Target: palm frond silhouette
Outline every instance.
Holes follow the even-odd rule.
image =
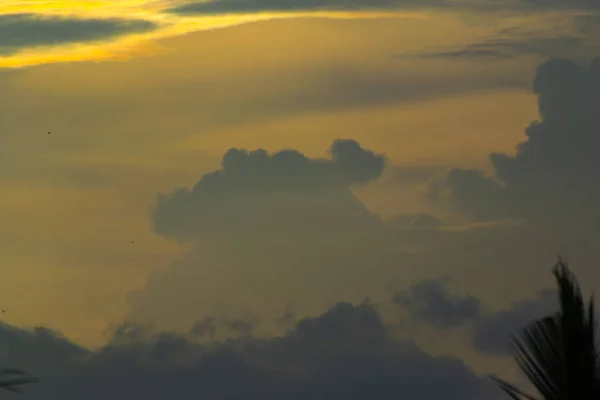
[[[22,384],[34,383],[40,380],[36,377],[32,376],[20,370],[16,369],[5,369],[0,371],[0,375],[8,377],[0,378],[0,388],[13,392],[18,393],[22,393]]]
[[[537,320],[522,330],[519,335],[512,337],[513,352],[517,364],[537,390],[541,397],[534,397],[511,384],[494,376],[491,378],[514,400],[571,400],[600,399],[600,391],[599,362],[595,339],[595,321],[593,296],[586,307],[578,282],[566,263],[559,259],[553,270],[558,287],[560,311],[553,315]]]

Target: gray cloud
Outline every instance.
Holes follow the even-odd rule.
[[[319,10],[390,10],[411,7],[425,7],[429,6],[463,8],[493,11],[502,10],[541,11],[561,9],[572,10],[596,10],[600,8],[595,0],[548,0],[416,0],[279,0],[202,0],[187,2],[167,10],[168,12],[185,15],[202,14],[226,14],[264,12],[285,12]]]
[[[539,12],[540,18],[553,26],[551,30],[537,28],[533,25],[521,25],[502,29],[494,35],[485,39],[452,48],[430,51],[425,51],[411,56],[413,57],[455,60],[465,60],[494,61],[526,56],[535,56],[543,60],[554,58],[567,58],[587,62],[600,51],[600,42],[597,35],[599,24],[598,14],[593,12],[560,14]],[[408,58],[412,55],[400,55],[401,58]],[[521,4],[525,2],[518,2],[514,4]],[[550,5],[550,1],[543,4]],[[567,5],[567,1],[560,4]]]
[[[223,156],[221,169],[205,174],[192,189],[180,189],[166,196],[160,196],[154,214],[155,231],[162,235],[194,244],[191,251],[165,268],[152,272],[143,288],[129,295],[130,319],[146,323],[159,321],[169,327],[188,329],[191,323],[207,315],[221,315],[219,321],[244,314],[249,310],[254,318],[272,320],[282,312],[282,304],[306,300],[306,285],[310,285],[312,310],[332,304],[331,294],[338,290],[335,300],[353,300],[357,279],[363,282],[378,280],[376,270],[394,264],[384,259],[397,258],[399,250],[386,251],[394,232],[378,215],[371,212],[353,194],[352,187],[377,179],[386,164],[384,156],[365,149],[353,140],[336,140],[329,149],[330,158],[309,158],[296,151],[288,150],[271,153],[261,150],[251,151],[232,149]],[[380,268],[364,261],[367,256],[372,260],[381,259]],[[359,278],[365,268],[374,272],[369,279]],[[260,329],[269,329],[261,323]]]
[[[331,160],[321,159],[311,159],[296,151],[285,150],[270,154],[263,150],[248,151],[240,149],[230,149],[222,158],[222,169],[204,175],[192,190],[180,189],[166,196],[159,196],[154,218],[154,225],[157,233],[170,237],[188,239],[203,233],[211,235],[221,232],[242,233],[264,229],[276,231],[278,227],[307,230],[316,225],[328,229],[333,229],[368,224],[377,224],[379,219],[368,212],[349,190],[350,185],[366,183],[378,177],[384,168],[385,161],[383,156],[361,148],[359,144],[351,140],[336,140],[330,148]]]
[[[59,334],[43,327],[39,327],[32,330],[24,330],[0,322],[0,362],[5,368],[8,367],[21,369],[30,373],[36,374],[46,370],[50,370],[57,364],[63,364],[73,360],[81,360],[89,354],[87,350],[71,342]]]
[[[276,12],[318,10],[358,10],[381,9],[392,9],[400,5],[417,5],[424,2],[413,0],[210,0],[206,1],[194,2],[174,7],[167,11],[178,14],[210,14],[233,13],[245,13],[274,11]]]
[[[480,42],[469,44],[459,49],[428,53],[422,53],[419,57],[428,58],[471,59],[503,59],[534,55],[544,58],[555,57],[563,57],[579,53],[589,54],[590,52],[598,49],[597,44],[591,43],[587,38],[578,36],[566,36],[546,37],[520,38],[495,38]]]
[[[396,233],[378,215],[370,212],[352,192],[352,187],[377,179],[386,164],[384,156],[362,148],[357,142],[350,140],[336,140],[329,149],[330,159],[309,158],[296,151],[284,150],[270,154],[263,150],[249,151],[231,148],[223,157],[221,169],[205,174],[191,190],[180,189],[166,196],[159,197],[154,216],[155,231],[164,236],[193,243],[194,247],[183,259],[174,261],[169,267],[151,273],[144,288],[130,295],[130,319],[151,323],[157,318],[172,327],[186,326],[203,315],[241,315],[248,309],[262,313],[252,316],[261,320],[265,317],[272,318],[282,312],[280,305],[306,299],[306,285],[310,286],[312,306],[321,308],[331,303],[331,296],[336,290],[341,294],[334,300],[356,300],[355,293],[366,296],[365,287],[356,290],[357,282],[378,281],[377,269],[394,265],[391,259],[398,257],[399,250],[387,250]],[[372,270],[368,280],[361,276],[366,269]]]
[[[408,293],[400,292],[396,292],[393,298],[393,302],[397,305],[408,309],[412,317],[438,327],[446,328],[458,326],[464,323],[475,319],[479,317],[481,312],[481,304],[478,299],[470,295],[462,296],[451,295],[447,290],[445,279],[436,279],[434,280],[426,280],[411,286]]]
[[[551,314],[558,310],[557,292],[553,289],[541,289],[535,297],[519,301],[507,308],[496,311],[485,311],[479,299],[471,295],[458,296],[449,293],[446,286],[447,278],[425,280],[411,286],[408,291],[397,291],[391,300],[395,305],[407,309],[414,320],[421,321],[436,327],[444,329],[464,326],[468,328],[469,338],[473,347],[481,353],[497,356],[505,356],[510,354],[510,337],[533,321]]]
[[[256,339],[249,337],[204,345],[172,333],[159,333],[149,337],[137,337],[132,326],[126,328],[130,338],[129,342],[113,341],[95,351],[63,346],[64,341],[53,334],[46,337],[13,328],[0,327],[0,336],[8,329],[15,331],[7,345],[14,349],[12,363],[24,354],[23,367],[39,375],[42,381],[26,388],[28,399],[60,398],[64,400],[79,399],[107,399],[148,400],[170,398],[270,399],[341,398],[355,400],[368,398],[387,399],[401,397],[431,400],[446,397],[474,400],[481,398],[500,398],[501,394],[487,378],[479,377],[462,362],[455,358],[429,356],[411,342],[398,342],[391,337],[378,312],[368,303],[357,305],[339,303],[323,314],[313,318],[304,318],[285,336],[268,339]],[[51,356],[54,362],[51,366],[36,362],[36,357]],[[25,337],[33,348],[11,346]]]
[[[190,334],[202,337],[207,336],[213,338],[217,332],[217,328],[215,324],[215,317],[207,317],[194,324],[190,331]]]
[[[578,15],[573,17],[575,28],[580,32],[585,35],[596,38],[600,37],[600,13],[589,13],[584,15]]]
[[[489,313],[485,315],[474,324],[472,328],[472,344],[478,350],[484,353],[494,355],[507,355],[510,351],[510,337],[535,320],[546,316],[558,311],[558,302],[556,291],[552,289],[545,289],[540,291],[535,299],[527,299],[516,303],[509,308],[493,313]]]
[[[590,10],[595,10],[600,9],[600,4],[594,0],[517,0],[513,1],[506,1],[507,4],[512,4],[524,8],[535,10],[560,9]]]
[[[353,184],[375,178],[381,170],[383,158],[351,141],[342,141],[332,148],[332,159],[310,159],[293,150],[273,153],[232,150],[224,157],[221,169],[204,175],[192,190],[182,189],[160,198],[155,214],[155,229],[159,234],[191,242],[195,246],[184,257],[151,274],[143,288],[129,295],[130,319],[140,322],[158,322],[163,326],[186,329],[204,315],[242,315],[248,310],[261,321],[274,320],[282,311],[282,304],[292,302],[312,311],[331,304],[332,300],[356,301],[370,295],[380,296],[390,282],[403,282],[451,273],[453,277],[461,276],[468,268],[471,282],[469,288],[478,290],[476,279],[500,279],[509,272],[526,276],[530,271],[511,269],[511,265],[537,265],[544,239],[534,227],[523,226],[517,221],[496,221],[464,226],[440,225],[436,219],[426,214],[405,215],[390,224],[368,210],[350,191]],[[458,300],[441,292],[432,291],[424,301],[440,301],[434,307],[450,309],[464,307],[476,316],[478,306],[470,298]],[[439,316],[440,324],[456,324],[460,311],[452,315]],[[397,229],[393,224],[400,224],[411,229]],[[528,240],[529,248],[522,249],[523,240]],[[269,329],[266,322],[259,329]]]
[[[587,68],[565,59],[553,59],[539,66],[533,82],[533,90],[538,96],[539,121],[533,122],[526,130],[527,140],[519,144],[515,156],[498,153],[491,154],[490,160],[495,172],[494,177],[485,177],[481,171],[457,169],[450,172],[442,185],[432,187],[432,197],[440,204],[448,204],[466,214],[478,219],[489,219],[507,217],[527,218],[546,223],[558,223],[562,226],[578,229],[578,225],[587,226],[598,214],[597,204],[600,200],[600,187],[596,178],[600,172],[600,160],[597,156],[600,148],[600,59],[593,60]]]
[[[393,217],[388,220],[388,222],[396,226],[406,228],[434,228],[442,225],[440,221],[436,218],[431,215],[424,213],[417,214],[408,214],[398,215]]]
[[[5,55],[16,53],[25,48],[43,46],[49,46],[72,43],[96,41],[130,33],[138,33],[153,30],[158,26],[152,22],[143,20],[99,19],[83,19],[68,17],[45,16],[36,14],[6,14],[0,16],[0,53]]]
[[[229,326],[230,331],[234,333],[242,336],[246,336],[250,335],[253,331],[256,324],[246,318],[238,318],[230,321]]]

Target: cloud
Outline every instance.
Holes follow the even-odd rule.
[[[229,328],[231,332],[244,336],[250,335],[254,329],[254,323],[245,318],[239,318],[235,319],[229,323]]]
[[[600,7],[595,0],[571,0],[567,1],[557,0],[542,1],[538,0],[427,0],[423,1],[411,0],[279,0],[196,0],[178,5],[167,10],[167,12],[184,15],[228,14],[269,12],[322,11],[344,11],[393,10],[398,8],[435,6],[440,7],[451,7],[469,10],[498,11],[514,10],[525,11],[572,10],[598,10]]]
[[[396,226],[406,228],[410,227],[413,228],[433,228],[443,225],[437,218],[425,213],[420,213],[418,214],[408,214],[398,215],[393,217],[388,220],[388,222]]]
[[[589,13],[582,15],[577,15],[573,17],[573,22],[575,27],[577,31],[586,36],[596,38],[600,37],[600,13]]]
[[[217,331],[217,327],[215,325],[215,317],[207,317],[199,321],[190,329],[190,334],[196,336],[202,337],[207,336],[212,339],[215,335]]]
[[[424,280],[411,286],[408,291],[397,291],[391,301],[396,305],[407,310],[413,320],[426,323],[434,327],[444,329],[466,327],[468,336],[471,343],[476,350],[487,355],[500,356],[510,355],[510,338],[533,321],[551,314],[558,310],[557,292],[553,289],[543,289],[533,298],[517,301],[510,306],[496,311],[486,310],[479,299],[471,295],[453,295],[448,292],[446,284],[449,278],[437,278]]]
[[[432,51],[422,51],[416,54],[403,54],[400,58],[418,57],[424,59],[433,59],[485,61],[500,61],[522,57],[536,57],[542,61],[554,58],[564,58],[587,62],[600,51],[600,42],[597,35],[598,25],[598,14],[594,12],[546,12],[538,9],[530,14],[539,16],[537,23],[524,23],[503,28],[494,34],[482,39],[465,44],[457,45]],[[524,2],[512,3],[523,5]]]
[[[352,188],[366,184],[378,178],[385,166],[385,157],[362,147],[354,140],[335,140],[329,149],[329,158],[310,158],[295,150],[285,150],[269,153],[265,150],[230,149],[223,156],[220,169],[203,175],[192,189],[179,189],[167,195],[159,195],[153,218],[155,231],[161,235],[190,243],[194,246],[183,258],[151,274],[144,287],[130,295],[130,319],[151,323],[156,318],[172,327],[186,326],[203,315],[220,315],[228,321],[249,311],[254,319],[273,318],[282,312],[285,304],[299,300],[305,303],[307,292],[305,285],[310,285],[310,307],[323,307],[340,300],[355,300],[354,296],[366,297],[366,287],[356,289],[357,278],[364,282],[379,280],[372,261],[387,269],[393,263],[387,260],[398,257],[399,250],[389,251],[388,243],[393,240],[394,232],[377,214],[371,212],[352,192]],[[358,277],[366,270],[372,270],[372,277],[368,279]],[[177,313],[170,312],[176,306]]]
[[[151,337],[133,337],[127,342],[111,342],[96,351],[82,351],[86,357],[79,357],[66,347],[59,345],[63,341],[55,336],[41,337],[22,330],[16,330],[12,343],[26,336],[36,352],[24,347],[15,348],[13,362],[25,353],[24,368],[35,369],[42,381],[26,388],[28,399],[57,398],[67,400],[85,398],[93,400],[105,398],[135,400],[148,400],[170,398],[268,399],[342,398],[352,400],[369,398],[382,399],[402,397],[430,400],[446,397],[474,400],[482,398],[500,398],[501,394],[487,378],[479,377],[461,361],[455,358],[430,356],[411,342],[393,340],[376,309],[368,303],[358,304],[338,303],[322,315],[302,319],[284,336],[266,339],[242,338],[205,345],[173,333],[157,333]],[[36,357],[45,357],[50,354],[55,362],[42,368],[34,368]]]
[[[281,313],[287,301],[296,300],[300,313],[315,312],[338,300],[361,300],[365,294],[380,296],[382,287],[397,281],[405,282],[446,268],[447,261],[425,264],[403,255],[405,239],[381,233],[384,224],[374,214],[364,215],[366,202],[352,200],[352,188],[340,184],[319,216],[343,211],[344,199],[357,204],[356,213],[340,218],[349,224],[332,224],[330,230],[314,218],[314,229],[305,222],[293,202],[307,208],[305,214],[318,214],[310,204],[312,189],[285,198],[286,188],[279,191],[284,205],[299,215],[296,222],[289,217],[277,220],[267,205],[283,206],[267,193],[263,223],[274,229],[215,219],[224,241],[214,239],[220,234],[196,225],[189,236],[178,231],[172,236],[190,241],[195,250],[182,257],[183,249],[155,236],[148,228],[147,211],[157,191],[168,193],[177,186],[191,187],[208,169],[215,169],[226,148],[264,146],[269,152],[290,144],[300,146],[309,159],[324,153],[334,136],[366,138],[358,142],[376,153],[385,150],[378,142],[413,159],[430,143],[438,142],[440,153],[444,151],[436,136],[423,135],[421,128],[432,134],[441,121],[430,117],[431,107],[449,110],[448,121],[455,120],[454,110],[481,99],[433,101],[429,104],[409,105],[425,82],[437,90],[447,78],[444,71],[423,68],[427,76],[419,77],[386,59],[387,49],[373,50],[385,57],[373,57],[391,68],[381,71],[362,64],[347,65],[346,53],[359,57],[363,52],[347,44],[362,37],[381,44],[384,34],[372,36],[364,21],[302,20],[266,24],[263,35],[248,26],[206,33],[216,40],[198,40],[197,35],[176,40],[189,44],[158,63],[152,58],[122,63],[105,63],[21,69],[21,77],[10,85],[4,118],[11,145],[5,147],[17,162],[2,170],[11,180],[5,211],[10,220],[2,235],[21,242],[11,247],[9,263],[26,258],[32,267],[57,268],[67,274],[50,286],[31,282],[37,305],[30,318],[45,318],[45,308],[68,307],[60,324],[88,342],[101,340],[97,332],[89,329],[85,318],[104,321],[116,312],[125,312],[124,296],[133,288],[144,292],[132,296],[132,314],[159,323],[180,317],[183,330],[205,316],[218,316],[222,306],[227,319],[244,314],[245,309],[262,321]],[[360,113],[345,112],[333,115],[321,103],[308,111],[327,118],[321,119],[306,118],[306,104],[289,105],[284,115],[262,114],[249,125],[237,126],[239,109],[267,109],[284,98],[295,99],[316,99],[331,91],[326,103],[344,103],[343,97],[368,100]],[[278,47],[267,36],[282,37],[301,26],[298,41],[311,31],[311,37],[326,38],[320,51],[326,53],[315,66],[313,53],[293,42],[282,62],[273,54]],[[235,45],[239,38],[255,36],[267,41],[254,40],[263,61],[246,65],[230,62],[244,56]],[[63,172],[53,167],[100,172],[100,179],[79,174],[67,190],[55,187]],[[400,109],[387,103],[385,116],[369,101],[381,93],[396,93],[407,102]],[[89,283],[106,276],[106,264],[119,269],[123,278],[109,288]],[[337,31],[339,24],[359,28],[359,36],[334,41],[329,30]],[[213,112],[235,123],[216,128],[198,115]],[[198,56],[214,48],[229,48],[220,62]],[[57,223],[76,235],[69,239],[51,234]],[[395,21],[378,21],[376,32],[404,24]],[[86,276],[63,268],[70,263],[87,267]],[[304,79],[321,71],[334,80],[333,87],[324,79]],[[45,243],[41,252],[24,252],[31,242]],[[185,66],[181,74],[150,73],[178,67]],[[28,220],[47,221],[36,230],[27,229]],[[131,159],[128,143],[138,143],[138,157]],[[256,194],[248,190],[232,200],[242,202]],[[414,115],[407,124],[415,129],[403,130],[402,115]],[[29,187],[34,187],[39,196],[24,202]],[[342,90],[358,76],[360,89]],[[78,183],[95,182],[103,187],[80,188]],[[373,127],[395,134],[373,135]],[[307,64],[294,64],[295,59],[307,55]],[[418,241],[419,250],[428,251],[425,241]],[[347,117],[352,114],[366,115],[360,121]],[[60,215],[72,215],[67,227]],[[178,131],[177,137],[163,136],[168,131]],[[268,321],[255,328],[260,335]],[[339,56],[335,48],[351,49]],[[242,227],[243,236],[229,234]],[[393,144],[408,139],[408,147]],[[114,231],[126,236],[115,241]],[[398,83],[390,82],[392,68]],[[423,128],[420,121],[436,122]],[[26,132],[41,132],[44,139]],[[213,213],[224,212],[219,203]],[[227,329],[217,326],[217,336]],[[308,96],[302,90],[319,91]],[[495,94],[485,99],[495,103]],[[291,65],[293,75],[282,64]],[[92,222],[94,230],[85,229]],[[84,300],[72,302],[74,296]],[[228,235],[231,243],[223,243]]]
[[[502,59],[513,58],[523,56],[536,56],[544,58],[565,56],[576,53],[588,53],[592,50],[597,50],[598,46],[593,46],[586,38],[578,36],[566,36],[524,38],[520,39],[516,38],[496,38],[474,43],[467,44],[459,49],[419,54],[423,58],[471,59]]]
[[[302,230],[313,230],[316,225],[327,229],[340,229],[368,224],[376,224],[379,220],[369,212],[349,191],[350,186],[369,182],[380,176],[385,164],[384,157],[362,148],[357,142],[350,140],[335,140],[330,149],[331,159],[311,159],[294,150],[284,150],[271,154],[262,149],[251,151],[240,149],[231,149],[222,157],[222,169],[204,175],[192,189],[179,189],[168,195],[160,195],[154,216],[155,231],[165,236],[183,239],[189,239],[204,233],[210,235],[222,232],[229,234],[238,233],[244,234],[261,229],[276,230],[280,227]]]
[[[180,5],[168,10],[170,12],[183,15],[188,14],[205,14],[271,12],[285,12],[300,11],[323,10],[359,10],[382,9],[392,9],[398,5],[415,4],[423,3],[412,0],[354,0],[350,1],[344,0],[207,0]]]
[[[158,27],[153,22],[141,20],[82,18],[47,16],[36,14],[8,14],[0,15],[0,55],[11,55],[29,47],[50,46],[95,41],[107,39],[121,35],[150,31]]]
[[[558,9],[590,10],[595,10],[600,9],[600,5],[596,1],[592,0],[551,0],[547,1],[543,0],[517,0],[517,1],[511,3],[523,7],[535,10]]]
[[[189,2],[170,8],[167,12],[184,15],[205,14],[227,14],[269,12],[317,11],[324,10],[329,11],[392,10],[400,8],[433,6],[442,7],[449,7],[473,10],[495,11],[500,10],[520,10],[541,11],[561,9],[572,10],[596,10],[600,7],[595,0],[571,0],[567,1],[555,0],[544,1],[536,0],[428,0],[421,1],[411,0],[281,0],[199,0]]]
[[[532,123],[525,131],[527,139],[518,145],[514,156],[501,153],[491,153],[490,159],[495,175],[489,178],[477,170],[455,169],[448,174],[445,183],[431,187],[432,198],[440,204],[449,205],[476,219],[489,219],[510,217],[525,218],[540,222],[557,223],[565,227],[574,227],[585,222],[585,226],[598,215],[597,205],[600,200],[600,187],[596,178],[600,172],[600,160],[597,156],[600,146],[600,59],[594,59],[587,68],[565,59],[553,59],[542,64],[537,70],[533,83],[533,91],[537,95],[540,120]]]
[[[400,307],[407,308],[412,317],[438,327],[447,328],[458,326],[470,321],[478,318],[481,313],[481,304],[478,299],[470,295],[462,296],[456,296],[449,293],[446,286],[446,279],[435,279],[422,281],[410,287],[409,292],[405,293],[401,291],[396,292],[393,298],[393,302]]]
[[[142,323],[154,322],[167,327],[187,330],[192,324],[207,315],[222,315],[226,321],[240,315],[250,315],[262,322],[251,331],[258,336],[280,328],[271,326],[289,302],[299,305],[304,313],[327,307],[335,301],[357,301],[367,296],[386,297],[391,285],[405,284],[421,279],[450,274],[455,279],[469,273],[469,290],[480,290],[478,279],[504,279],[508,272],[527,277],[533,270],[517,269],[523,265],[537,265],[547,240],[538,228],[516,220],[502,219],[465,225],[442,224],[437,219],[424,213],[405,215],[394,221],[384,221],[356,198],[351,190],[355,185],[373,180],[381,173],[384,157],[351,141],[336,141],[330,150],[331,159],[309,158],[296,151],[289,150],[271,153],[264,151],[229,150],[223,158],[221,169],[205,174],[192,189],[180,189],[166,196],[160,196],[154,215],[155,231],[162,235],[189,242],[193,247],[185,256],[150,274],[144,286],[129,296],[129,319]],[[414,288],[409,296],[416,296],[410,307],[416,315],[424,316],[439,326],[459,325],[462,321],[475,318],[479,312],[478,300],[472,297],[456,298],[444,292],[445,288],[436,282]],[[472,196],[473,204],[477,206],[480,196]],[[490,189],[484,186],[481,191],[488,193]],[[524,239],[530,245],[522,247]]]
[[[496,355],[507,355],[510,351],[510,337],[535,320],[546,316],[558,311],[558,304],[556,291],[552,289],[545,289],[540,291],[534,299],[527,299],[516,303],[509,308],[497,312],[484,315],[473,325],[471,333],[473,346],[479,351],[487,354]]]
[[[33,374],[37,374],[43,371],[50,370],[57,364],[63,364],[84,358],[89,354],[87,350],[71,342],[66,338],[56,332],[43,327],[39,327],[31,330],[24,330],[1,322],[0,327],[0,362],[4,367],[17,368]]]

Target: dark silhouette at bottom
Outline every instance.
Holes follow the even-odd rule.
[[[5,369],[0,371],[0,388],[13,392],[17,393],[21,393],[22,389],[21,385],[25,384],[38,382],[40,380],[38,378],[30,375],[20,370],[16,369]]]
[[[600,399],[599,363],[595,339],[595,321],[593,297],[586,306],[579,285],[573,273],[569,270],[568,265],[560,259],[552,271],[557,281],[560,309],[556,314],[537,320],[522,330],[519,335],[512,337],[513,352],[517,364],[537,390],[540,397],[535,397],[522,391],[513,385],[496,377],[492,377],[513,400],[575,400]]]

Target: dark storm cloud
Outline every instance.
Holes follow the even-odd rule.
[[[94,41],[106,39],[116,36],[153,30],[157,27],[153,22],[141,20],[111,19],[83,19],[68,17],[45,16],[36,14],[6,14],[0,16],[0,54],[13,54],[30,47],[47,46]]]
[[[477,319],[480,315],[481,311],[481,304],[478,299],[470,295],[462,296],[453,295],[448,292],[445,279],[437,279],[433,280],[426,280],[412,286],[407,293],[399,291],[394,294],[393,301],[395,304],[408,310],[412,317],[438,327],[445,328],[458,326],[466,322]]]
[[[357,222],[362,225],[379,223],[379,219],[368,212],[349,190],[350,186],[366,183],[377,178],[383,170],[385,161],[383,156],[364,149],[357,142],[350,140],[335,140],[330,149],[331,159],[311,159],[294,150],[284,150],[271,154],[262,149],[251,151],[240,149],[231,149],[222,157],[222,169],[204,175],[192,190],[180,189],[168,195],[159,196],[154,218],[154,226],[157,233],[170,237],[185,239],[204,233],[209,234],[224,232],[230,233],[255,231],[259,229],[294,228],[309,230],[312,225],[326,228],[355,227]]]
[[[412,5],[424,2],[413,0],[211,0],[205,1],[193,2],[174,7],[167,11],[178,14],[214,14],[268,12],[282,12],[320,10],[358,10],[381,9],[392,9],[400,5]]]
[[[558,304],[556,291],[552,289],[546,289],[539,292],[537,298],[524,300],[515,304],[509,308],[495,313],[490,313],[483,316],[473,325],[472,334],[472,343],[475,348],[483,353],[495,355],[507,355],[510,351],[510,337],[529,324],[533,321],[551,314],[558,311]]]
[[[57,333],[43,327],[39,327],[32,330],[25,330],[2,323],[0,327],[0,362],[4,369],[8,367],[22,369],[28,372],[36,374],[45,370],[50,370],[57,364],[63,364],[75,360],[79,360],[88,356],[88,351],[71,342]]]
[[[600,59],[594,59],[587,68],[565,59],[552,59],[538,67],[533,83],[533,92],[537,94],[540,120],[532,123],[525,131],[527,139],[518,145],[516,156],[492,152],[490,159],[494,172],[494,177],[486,177],[480,171],[456,169],[449,173],[444,184],[432,187],[432,197],[442,204],[448,204],[465,213],[479,219],[489,219],[507,217],[529,218],[538,221],[557,223],[573,226],[594,220],[598,215],[597,205],[600,200],[600,186],[597,178],[600,173],[600,65]]]
[[[42,381],[25,389],[29,399],[82,399],[148,400],[170,398],[251,399],[306,399],[343,398],[348,400],[407,398],[430,400],[446,397],[468,400],[484,398],[500,398],[501,394],[486,378],[479,377],[460,360],[449,357],[436,357],[426,354],[411,342],[398,342],[391,337],[378,312],[368,303],[357,305],[339,303],[320,316],[301,319],[289,333],[282,337],[267,339],[247,338],[203,345],[174,334],[162,333],[147,339],[139,339],[119,344],[112,342],[95,351],[71,351],[76,345],[65,346],[53,335],[47,338],[16,329],[12,342],[4,341],[8,347],[27,336],[32,349],[23,346],[14,348],[12,362],[16,362],[24,355],[23,368],[35,369]],[[50,357],[54,362],[39,369],[37,358]],[[85,352],[86,358],[76,357]]]

